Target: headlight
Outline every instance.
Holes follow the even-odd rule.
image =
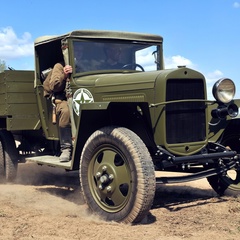
[[[219,101],[223,103],[228,103],[234,98],[235,92],[235,86],[234,82],[230,79],[226,78],[223,78],[219,80],[214,84],[212,91],[212,93],[214,97],[217,101]]]

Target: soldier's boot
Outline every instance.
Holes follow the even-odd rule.
[[[69,127],[64,128],[60,127],[59,129],[60,135],[60,140],[61,154],[59,158],[60,162],[67,162],[71,160],[72,146],[72,141],[71,128]]]

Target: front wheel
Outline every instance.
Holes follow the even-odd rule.
[[[137,135],[128,129],[120,127],[105,127],[93,133],[89,138],[84,147],[80,161],[80,181],[82,193],[87,204],[92,211],[108,221],[112,221],[128,223],[136,223],[141,221],[147,214],[151,207],[154,198],[156,185],[154,167],[151,157],[145,145]]]
[[[240,167],[239,164],[236,168],[229,170],[226,174],[222,174],[209,177],[207,179],[212,188],[220,195],[240,196]],[[221,142],[221,144],[227,147],[227,146],[238,153],[240,153],[240,143],[239,138],[240,140],[240,135],[230,134],[226,136],[225,136]]]

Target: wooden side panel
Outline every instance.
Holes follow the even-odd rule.
[[[7,130],[32,130],[38,128],[40,125],[38,110],[37,105],[37,101],[34,86],[34,71],[20,71],[12,70],[14,71],[7,70],[0,74],[0,116],[2,119],[6,119],[6,126]]]

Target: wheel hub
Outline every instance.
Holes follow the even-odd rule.
[[[109,194],[114,189],[113,186],[109,185],[113,182],[114,176],[114,174],[109,172],[111,168],[105,165],[100,168],[101,169],[96,174],[96,179],[98,184],[98,188],[100,191],[104,191],[106,188],[106,190]],[[111,172],[113,172],[112,170]]]

